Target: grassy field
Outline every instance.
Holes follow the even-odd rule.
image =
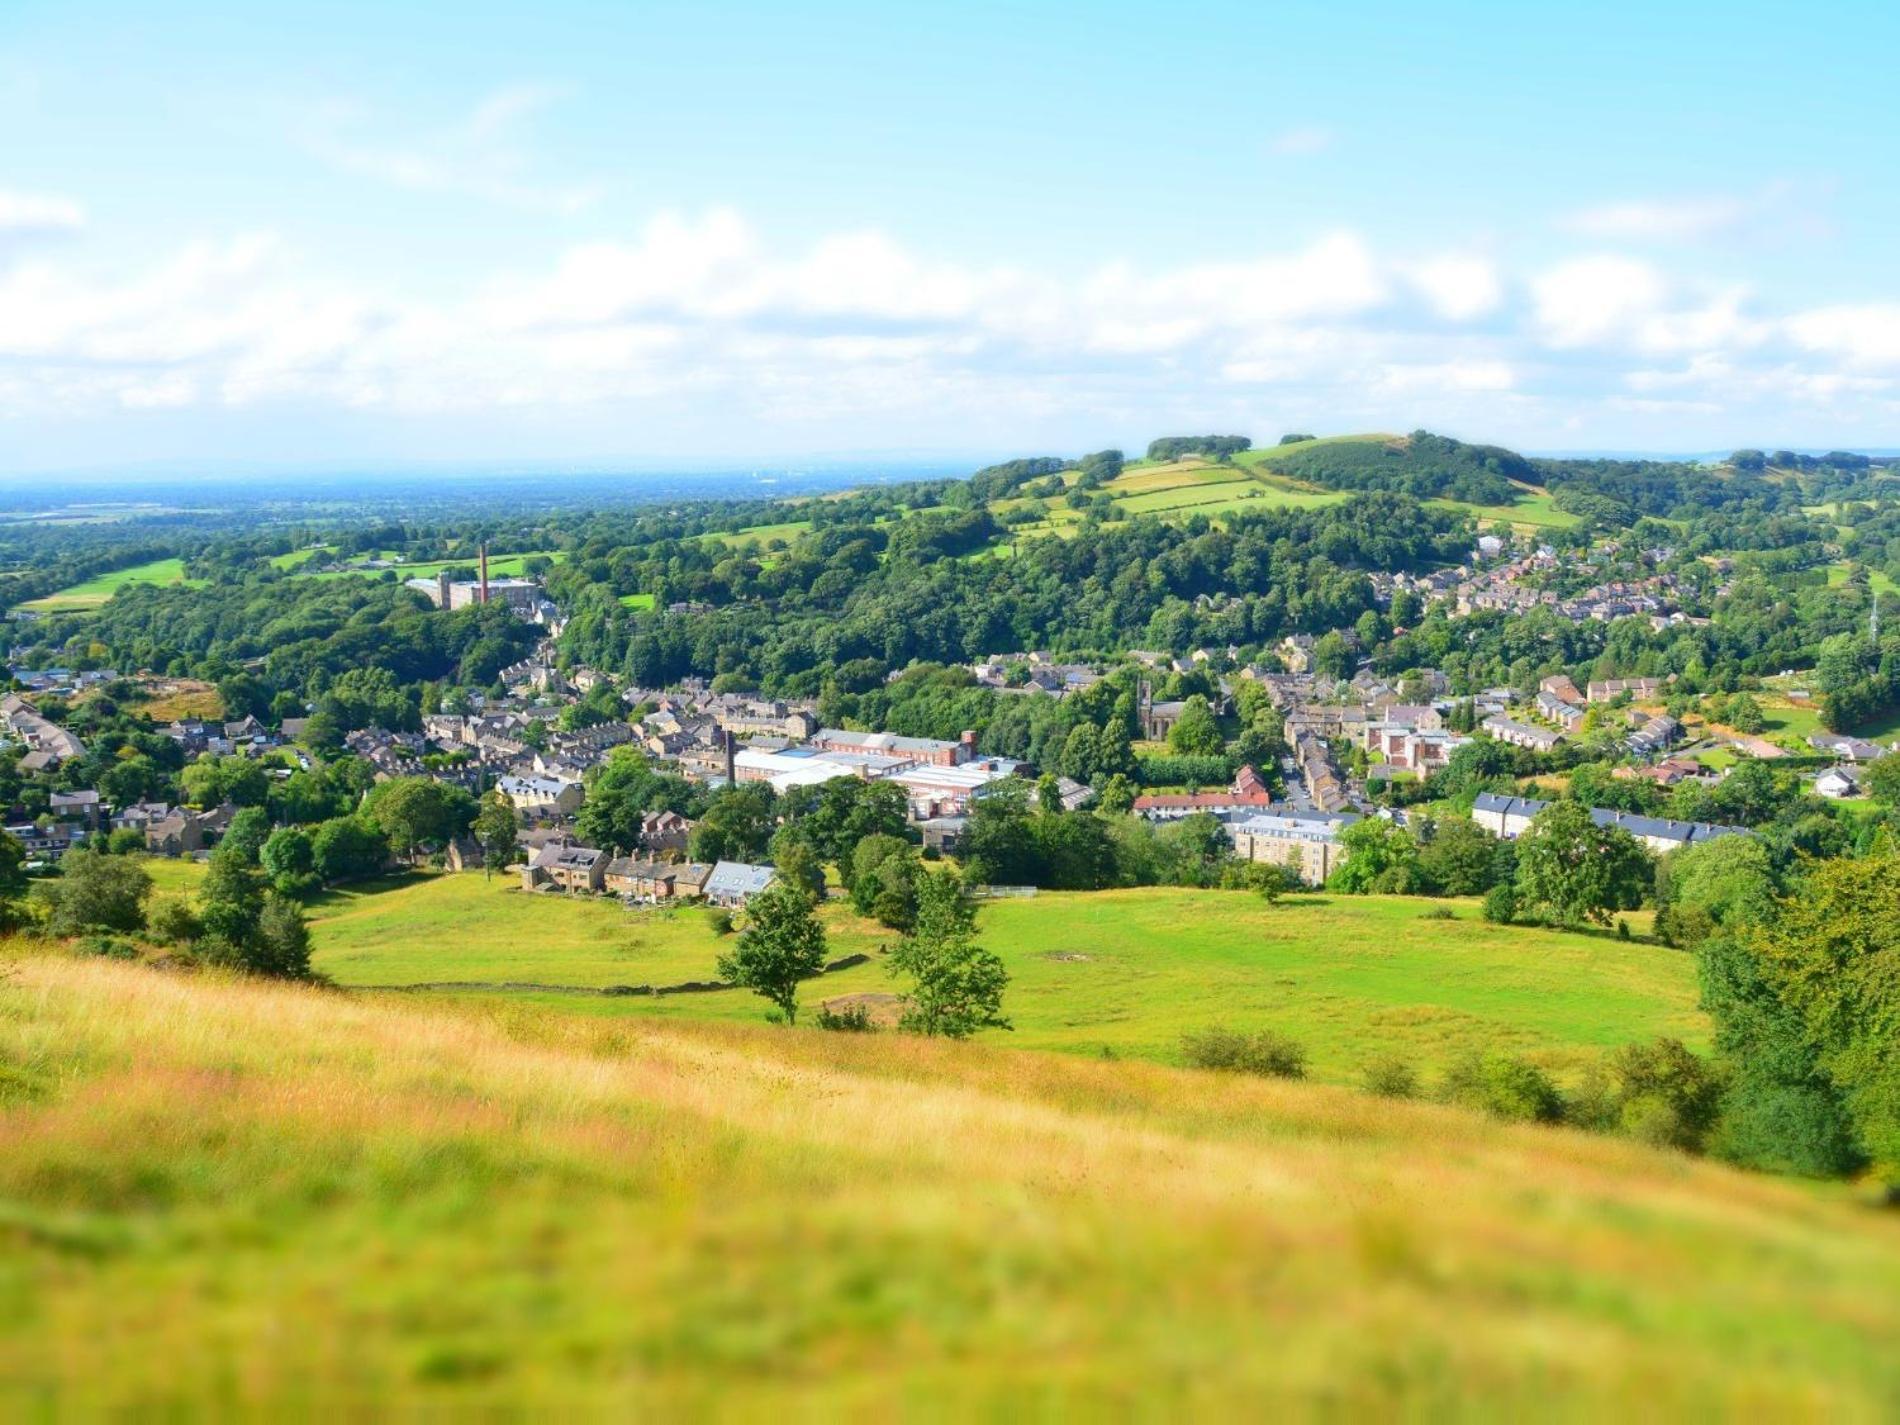
[[[185,578],[183,559],[169,558],[106,573],[39,599],[22,604],[21,608],[46,613],[85,611],[102,606],[121,589],[133,584],[168,586],[184,584],[200,586],[203,581]]]
[[[1869,586],[1874,592],[1885,595],[1900,593],[1900,585],[1884,572],[1877,569],[1868,569]],[[1846,583],[1852,571],[1846,562],[1837,562],[1827,566],[1826,573],[1828,587],[1839,587]]]
[[[1501,521],[1526,530],[1545,528],[1569,528],[1580,522],[1579,517],[1556,507],[1551,496],[1545,492],[1528,490],[1522,498],[1510,505],[1477,505],[1445,499],[1433,499],[1425,502],[1434,507],[1464,511],[1482,520]]]
[[[828,1418],[961,1417],[1888,1418],[1900,1395],[1900,1222],[1845,1198],[1607,1140],[1328,1089],[901,1038],[650,1020],[603,1024],[560,1015],[237,984],[104,961],[28,956],[0,992],[0,1313],[0,1412],[11,1418],[306,1418],[437,1414]]]
[[[656,606],[656,597],[651,593],[641,592],[620,596],[619,603],[625,607],[635,609],[650,610]]]
[[[1010,969],[1012,1032],[988,1036],[1001,1045],[1175,1061],[1181,1033],[1219,1023],[1277,1028],[1308,1046],[1317,1078],[1354,1083],[1368,1058],[1393,1051],[1432,1071],[1471,1047],[1523,1052],[1567,1079],[1619,1044],[1667,1033],[1700,1047],[1706,1038],[1690,960],[1674,951],[1600,935],[1489,925],[1469,902],[1450,902],[1455,920],[1424,918],[1434,903],[1414,898],[1301,896],[1272,907],[1244,893],[1143,889],[1059,894],[985,904],[978,929]],[[630,910],[609,899],[525,894],[511,877],[472,874],[411,877],[333,893],[312,906],[314,964],[345,986],[530,984],[593,989],[716,978],[715,959],[729,945],[696,908]],[[872,953],[873,962],[826,977],[808,987],[805,1001],[899,989],[876,954],[894,935],[835,902],[825,909],[833,956]],[[757,1021],[764,1006],[754,995],[733,991],[658,999],[548,997],[546,1004],[581,1013]],[[187,894],[203,873],[195,863],[150,861],[161,896]]]
[[[433,578],[445,568],[467,569],[472,577],[478,566],[478,554],[471,553],[465,557],[445,560],[405,563],[379,568],[352,568],[324,571],[314,571],[302,576],[319,579],[331,579],[362,576],[379,577],[386,572],[393,572],[398,579]],[[564,555],[562,550],[541,550],[502,555],[490,554],[489,571],[492,578],[519,577],[525,573],[525,561],[539,556],[558,563]]]

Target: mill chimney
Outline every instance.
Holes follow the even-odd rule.
[[[489,574],[488,553],[485,540],[480,544],[479,557],[479,603],[485,606],[489,601]]]

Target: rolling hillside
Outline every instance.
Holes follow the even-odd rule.
[[[1318,1088],[879,1036],[651,1021],[614,1023],[232,983],[114,963],[29,956],[0,991],[0,1412],[12,1417],[327,1417],[431,1411],[889,1418],[926,1402],[932,1415],[1358,1415],[1883,1417],[1900,1394],[1900,1222],[1831,1195],[1613,1142]]]

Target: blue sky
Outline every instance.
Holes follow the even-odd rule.
[[[849,5],[118,5],[11,0],[0,22],[0,471],[487,462],[795,461],[821,456],[1072,451],[1180,430],[1436,429],[1538,449],[1714,450],[1740,444],[1900,444],[1900,192],[1890,179],[1900,122],[1892,75],[1900,9],[1880,4],[1750,5]]]

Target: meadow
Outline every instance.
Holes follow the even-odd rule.
[[[98,608],[109,600],[121,589],[133,584],[202,586],[203,581],[186,579],[182,558],[168,558],[109,572],[21,605],[23,609],[44,613],[77,612]]]
[[[326,579],[363,576],[377,577],[390,572],[398,579],[433,578],[444,569],[467,570],[471,579],[478,565],[478,553],[470,552],[467,556],[450,559],[404,563],[378,568],[363,567],[326,570],[299,571],[299,577]],[[490,554],[489,573],[494,578],[522,577],[525,573],[525,562],[532,558],[545,558],[557,563],[563,556],[563,550],[543,550],[506,554]]]
[[[1570,1081],[1618,1044],[1668,1034],[1702,1048],[1707,1036],[1689,958],[1666,948],[1614,936],[1485,923],[1472,902],[1430,902],[1404,897],[1295,896],[1272,906],[1246,893],[1148,888],[991,902],[979,911],[979,932],[1012,974],[1007,1009],[1015,1029],[985,1036],[1000,1046],[1178,1062],[1181,1034],[1217,1024],[1278,1029],[1307,1046],[1315,1078],[1352,1084],[1371,1057],[1397,1052],[1429,1075],[1474,1047],[1520,1052]],[[716,957],[730,945],[697,907],[629,909],[610,899],[526,894],[511,877],[464,874],[415,877],[332,892],[312,906],[314,965],[339,985],[355,987],[532,985],[591,990],[714,979]],[[900,990],[876,952],[896,936],[835,900],[824,910],[833,959],[860,952],[873,960],[808,984],[804,1003]],[[573,1014],[758,1021],[764,1003],[742,990],[657,998],[541,996],[538,1003]],[[202,871],[192,863],[153,861],[161,895],[188,894]],[[1426,916],[1435,905],[1450,910],[1452,920]]]
[[[1314,1086],[899,1037],[648,1019],[605,1023],[524,1008],[331,993],[31,953],[0,987],[0,1413],[10,1418],[577,1414],[888,1419],[894,1416],[1356,1416],[1890,1418],[1900,1385],[1900,1222],[1839,1192],[1751,1176],[1637,1145]]]

